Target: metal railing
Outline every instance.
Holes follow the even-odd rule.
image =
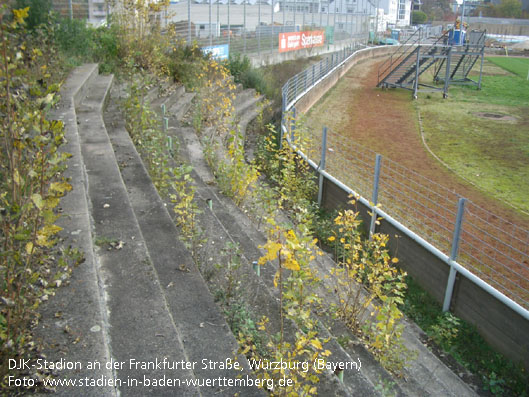
[[[302,95],[309,90],[324,77],[350,57],[361,45],[357,43],[355,43],[342,50],[329,54],[325,58],[302,71],[289,79],[282,88],[283,106],[289,107]]]
[[[353,142],[339,133],[325,128],[325,132],[312,131],[316,147],[325,148],[325,153],[308,158],[305,153],[299,152],[319,174],[349,193],[360,196],[360,201],[376,216],[380,216],[450,266],[451,272],[446,289],[443,308],[448,311],[457,271],[525,318],[529,320],[529,231],[482,208],[454,192],[387,158],[383,159],[372,151]],[[306,88],[303,83],[311,67],[292,78],[283,88],[283,121],[295,118],[295,103],[318,84],[318,79]],[[296,143],[290,137],[292,122],[283,122],[281,128],[291,146],[297,150]],[[328,77],[335,70],[329,67],[326,74],[317,73],[320,81]],[[340,62],[346,62],[357,53],[352,53]],[[375,174],[381,175],[373,185]],[[377,203],[381,203],[384,210],[377,207]],[[376,198],[372,192],[379,192]],[[321,159],[325,156],[323,167]]]
[[[396,48],[396,49],[389,57],[386,61],[379,66],[378,71],[378,84],[390,73],[393,68],[404,60],[414,49],[416,44],[420,43],[423,33],[423,29],[419,27],[413,34],[408,37],[404,43]]]

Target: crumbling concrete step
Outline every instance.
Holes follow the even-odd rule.
[[[88,192],[93,222],[94,241],[98,246],[95,257],[100,267],[102,293],[104,297],[108,316],[108,333],[111,345],[110,356],[117,364],[115,374],[121,383],[115,388],[123,395],[131,396],[152,394],[157,395],[200,395],[198,387],[178,384],[152,388],[153,380],[170,379],[192,380],[196,379],[192,370],[185,367],[177,370],[166,368],[157,369],[155,363],[165,360],[172,362],[190,362],[183,347],[183,341],[168,309],[164,294],[130,203],[100,112],[93,109],[101,108],[107,96],[110,85],[108,79],[102,78],[95,81],[89,86],[89,97],[81,102],[77,110],[82,153],[88,176]],[[135,366],[134,362],[140,362],[145,364]]]
[[[130,201],[145,240],[153,264],[163,288],[167,304],[182,340],[186,356],[191,361],[201,363],[205,360],[217,363],[216,368],[197,366],[194,370],[195,376],[200,379],[235,379],[239,376],[254,377],[244,356],[240,360],[243,370],[220,368],[218,364],[234,359],[237,355],[238,344],[213,299],[189,252],[178,238],[178,232],[163,202],[159,196],[126,130],[118,109],[112,106],[104,117],[109,127],[109,133],[129,196]],[[232,395],[238,393],[245,396],[262,395],[262,391],[254,387],[234,387],[224,388],[220,385],[215,387],[204,387],[200,389],[201,395],[217,395],[225,391]]]
[[[63,175],[70,180],[73,189],[61,200],[60,207],[64,214],[56,224],[62,227],[61,238],[63,246],[78,248],[84,256],[84,261],[73,270],[70,278],[40,310],[41,318],[34,335],[44,343],[43,352],[49,362],[56,362],[62,360],[67,363],[81,362],[81,369],[63,369],[57,374],[60,379],[113,378],[113,370],[105,368],[104,363],[110,361],[109,341],[106,332],[107,313],[99,287],[99,277],[94,256],[94,250],[86,189],[86,176],[80,146],[75,109],[75,101],[82,98],[90,81],[97,77],[97,64],[82,65],[73,71],[61,89],[61,100],[56,109],[51,112],[50,118],[64,121],[66,142],[60,150],[72,155],[67,162],[67,168]],[[117,396],[117,389],[107,384],[93,389],[71,386],[57,387],[55,394],[59,396]],[[88,362],[104,364],[100,370],[88,369]]]
[[[192,102],[196,94],[192,92],[190,93],[185,93],[179,97],[177,101],[167,108],[168,110],[168,115],[173,116],[177,120],[182,120],[188,112],[192,106]]]

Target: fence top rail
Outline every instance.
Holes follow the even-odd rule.
[[[324,170],[320,169],[318,165],[304,153],[300,151],[286,134],[286,138],[290,146],[295,150],[314,168],[326,178],[358,197],[360,201],[420,244],[475,283],[525,318],[529,320],[529,310],[513,300],[501,292],[505,287],[496,281],[492,284],[501,286],[499,291],[474,273],[478,270],[470,263],[469,270],[459,263],[455,261],[390,215],[370,204],[368,200],[359,195],[346,185]],[[358,53],[367,50],[363,49],[349,54],[336,62],[332,62],[325,72],[318,75],[318,80],[309,87],[305,87],[304,91],[290,100],[288,99],[283,108],[284,115],[282,119],[281,132],[286,133],[290,130],[285,121],[291,119],[287,114],[295,105],[297,101],[313,88],[320,81],[328,77],[339,65]],[[429,188],[433,186],[454,196],[460,198],[459,194],[427,178],[413,170],[407,168],[389,159],[383,160],[391,167],[413,176],[423,183],[423,188]],[[469,208],[479,209],[488,218],[497,220],[505,225],[511,225],[517,232],[528,236],[529,245],[529,231],[482,208],[471,202],[467,202],[471,207],[467,207],[467,213]],[[306,75],[311,66],[289,79],[282,89],[284,99],[290,88],[300,77]],[[529,303],[513,291],[509,291],[509,295],[516,296],[520,303],[525,305]],[[367,152],[373,152],[368,148],[364,148],[356,143],[352,143],[358,148]],[[328,134],[339,139],[339,134],[329,129]],[[529,270],[529,265],[520,262],[519,265]],[[482,222],[490,222],[481,214],[477,217],[482,218]],[[328,60],[324,59],[318,65],[327,64]],[[517,252],[527,256],[527,254],[516,250]],[[503,230],[495,225],[497,230]],[[500,239],[502,243],[511,246]],[[517,240],[522,241],[514,235]],[[342,49],[341,53],[346,54]]]

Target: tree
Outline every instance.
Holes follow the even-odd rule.
[[[422,11],[427,14],[429,20],[444,20],[446,15],[450,15],[452,13],[450,4],[450,0],[423,0]]]
[[[29,6],[29,14],[27,19],[25,20],[26,26],[29,31],[33,31],[36,27],[49,21],[49,13],[51,10],[51,0],[16,0],[14,4],[14,9],[22,9]]]
[[[498,9],[498,17],[509,18],[520,18],[522,13],[522,5],[520,0],[502,0],[500,4],[494,7]]]
[[[427,14],[421,11],[413,11],[411,17],[411,23],[412,25],[416,25],[423,24],[427,22],[428,18]]]
[[[502,0],[500,4],[480,7],[478,8],[477,12],[478,16],[480,11],[483,15],[488,17],[507,18],[523,18],[522,7],[521,0]]]

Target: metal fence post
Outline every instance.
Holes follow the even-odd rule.
[[[450,257],[450,262],[454,262],[457,258],[459,247],[460,237],[464,213],[464,209],[466,200],[465,198],[460,198],[458,204],[458,209],[454,231]],[[447,283],[443,305],[443,313],[449,310],[452,297],[457,271],[451,263],[450,271]]]
[[[318,205],[320,208],[322,204],[323,192],[323,176],[321,172],[325,170],[326,156],[327,132],[327,127],[323,127],[322,136],[322,144],[321,157],[320,164],[318,168],[319,176],[318,201]]]
[[[243,52],[246,56],[246,32],[247,28],[246,23],[246,5],[247,1],[244,1],[243,4],[244,4],[243,7]]]
[[[315,83],[315,69],[316,67],[314,63],[312,66],[312,85],[316,84]]]
[[[418,89],[419,72],[420,68],[420,54],[421,48],[419,45],[417,48],[416,71],[415,69],[414,93],[412,98],[417,99]]]
[[[191,7],[191,0],[188,0],[188,40],[187,44],[190,45],[191,45]]]
[[[261,58],[261,3],[259,0],[258,5],[258,21],[257,28],[255,29],[259,29],[258,32],[258,56],[260,60]]]
[[[209,42],[209,46],[212,46],[213,39],[212,30],[212,0],[209,0],[208,15],[209,13],[209,26],[208,30]],[[217,27],[216,25],[216,30],[214,31],[217,31]]]
[[[376,220],[377,216],[375,208],[378,202],[378,196],[379,182],[381,162],[382,156],[379,154],[376,155],[375,168],[373,187],[372,201],[373,205],[369,236],[370,240],[375,232]]]

